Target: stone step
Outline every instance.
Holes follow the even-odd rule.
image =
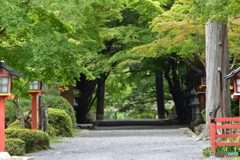
[[[98,120],[94,121],[94,125],[99,126],[141,126],[145,125],[149,126],[164,125],[168,125],[170,124],[169,120],[165,119],[160,119],[162,120],[156,119],[114,119],[110,120]]]

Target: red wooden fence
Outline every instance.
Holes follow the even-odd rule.
[[[240,142],[216,142],[216,138],[235,138],[240,137],[240,134],[218,134],[216,133],[216,129],[240,129],[240,125],[238,124],[227,124],[223,125],[215,123],[217,122],[226,122],[239,121],[240,123],[240,117],[236,118],[214,118],[214,116],[212,112],[210,112],[210,138],[211,150],[212,152],[216,152],[216,146],[240,146]]]

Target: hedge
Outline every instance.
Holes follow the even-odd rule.
[[[72,105],[64,98],[60,96],[46,94],[43,98],[44,104],[47,104],[49,108],[53,108],[60,109],[66,111],[66,112],[70,117],[73,125],[75,125],[76,121],[76,114],[74,109]]]
[[[11,128],[20,129],[22,128],[21,121],[17,119],[17,120],[14,121],[14,122],[7,126],[7,128]]]
[[[6,136],[7,139],[14,138],[18,138],[25,142],[26,148],[26,153],[50,148],[49,143],[49,138],[48,134],[42,131],[38,130],[22,129],[13,128],[9,128],[5,130]]]
[[[6,139],[6,143],[5,150],[7,152],[12,156],[14,155],[15,156],[20,156],[26,153],[26,146],[24,141],[18,138],[9,138],[11,139]]]
[[[55,129],[57,137],[58,136],[64,136],[69,137],[73,136],[73,127],[72,122],[70,117],[64,110],[53,108],[48,108],[48,121],[51,126]]]

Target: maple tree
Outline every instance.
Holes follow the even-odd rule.
[[[233,0],[219,2],[214,0],[210,1],[186,0],[125,0],[109,1],[91,0],[87,1],[71,0],[67,2],[62,0],[25,1],[4,0],[0,2],[0,11],[1,15],[0,24],[0,55],[1,59],[5,60],[6,64],[25,75],[22,80],[15,80],[16,85],[15,89],[23,89],[27,90],[26,83],[36,79],[48,84],[74,85],[77,80],[76,88],[81,92],[79,99],[78,113],[83,113],[83,115],[78,115],[83,121],[87,113],[90,109],[95,99],[99,100],[104,98],[97,98],[96,90],[99,89],[99,95],[103,93],[100,88],[107,78],[109,74],[120,74],[120,77],[126,71],[131,71],[138,70],[164,73],[169,85],[172,86],[171,93],[174,95],[176,104],[180,104],[177,110],[183,122],[185,121],[183,101],[176,97],[184,96],[182,90],[192,87],[192,84],[187,83],[192,80],[187,78],[183,79],[184,74],[194,74],[206,69],[206,55],[204,45],[205,37],[203,20],[214,20],[220,17],[228,16],[229,28],[229,49],[232,68],[239,63],[238,57],[239,43],[239,18],[235,18],[239,11],[238,3]],[[199,13],[205,16],[192,17],[192,12]],[[177,93],[174,89],[178,88],[182,92]],[[226,6],[221,9],[216,5]],[[210,10],[214,14],[207,14]],[[150,66],[149,61],[154,64]],[[204,8],[206,3],[208,7]]]
[[[235,1],[201,1],[195,0],[191,1],[181,0],[177,0],[174,4],[169,11],[165,11],[163,14],[161,14],[153,20],[152,29],[153,31],[158,32],[158,37],[151,43],[146,45],[138,46],[133,49],[128,53],[139,55],[145,57],[153,57],[151,58],[159,57],[173,59],[169,61],[176,62],[176,63],[183,62],[196,73],[200,72],[205,71],[206,65],[208,66],[212,64],[206,64],[206,54],[204,45],[205,43],[205,27],[204,22],[210,21],[229,16],[229,38],[230,42],[229,49],[230,53],[231,67],[232,69],[238,62],[236,52],[238,49],[239,45],[237,29],[239,24],[237,24],[238,20],[235,16],[240,13],[237,11],[238,5],[232,9],[229,8],[237,4]],[[225,74],[228,72],[226,70],[221,74]],[[181,97],[182,93],[177,95],[177,97]],[[212,63],[213,58],[210,58],[210,63]],[[171,84],[170,78],[164,77],[170,80],[168,80]],[[175,104],[178,105],[176,97]],[[177,84],[177,80],[173,83]],[[224,64],[228,64],[225,61]],[[190,85],[187,87],[191,87],[191,83]],[[229,92],[223,92],[227,94]],[[181,101],[180,104],[184,104]],[[226,113],[230,113],[227,110]],[[224,86],[228,86],[227,84]],[[218,7],[223,6],[225,7]],[[227,99],[226,104],[227,106]]]

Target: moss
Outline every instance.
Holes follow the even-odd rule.
[[[69,137],[73,136],[73,129],[72,122],[70,117],[64,110],[52,108],[48,108],[48,120],[49,124],[53,126],[56,131],[56,135],[59,136],[64,136]]]
[[[11,139],[6,139],[6,144],[5,151],[9,153],[12,157],[14,155],[16,156],[20,156],[24,154],[25,154],[26,150],[25,142],[22,140],[18,138],[9,138]]]
[[[26,151],[27,153],[44,149],[46,149],[50,148],[49,145],[49,138],[48,134],[42,131],[38,130],[23,129],[9,128],[10,129],[6,129],[6,137],[7,139],[14,138],[18,138],[24,141],[26,145]]]

